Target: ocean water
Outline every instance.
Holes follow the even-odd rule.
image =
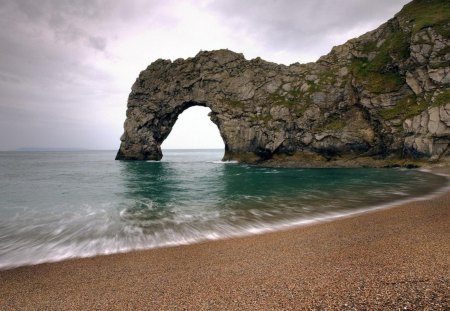
[[[265,232],[337,217],[431,194],[440,188],[448,186],[446,178],[417,170],[394,169],[297,169],[267,168],[220,162],[223,150],[165,150],[162,162],[132,162],[114,161],[115,151],[25,152],[0,152],[0,269],[52,261],[173,245],[187,244],[205,240]]]

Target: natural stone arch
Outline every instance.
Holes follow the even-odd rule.
[[[220,50],[212,53],[206,52],[201,53],[194,59],[172,61],[158,60],[141,73],[133,86],[128,102],[127,118],[124,125],[125,133],[121,138],[122,142],[121,146],[116,159],[144,160],[158,160],[162,159],[161,144],[169,134],[179,115],[185,110],[193,106],[203,106],[211,109],[210,116],[211,121],[217,125],[225,146],[225,159],[233,159],[238,155],[242,157],[266,156],[268,147],[270,149],[269,135],[252,127],[253,120],[251,107],[245,110],[244,101],[249,103],[255,94],[255,88],[248,75],[240,76],[239,64],[247,62],[242,54],[238,54],[227,50]],[[232,70],[216,70],[228,67]],[[272,67],[278,65],[266,63]]]
[[[174,60],[157,60],[139,75],[129,96],[127,114],[120,146],[116,159],[145,160],[158,160],[162,157],[160,146],[170,131],[178,115],[188,107],[196,105],[209,107],[211,120],[217,125],[225,145],[225,158],[243,161],[255,161],[272,159],[278,161],[294,161],[301,165],[334,165],[340,161],[342,165],[354,165],[354,158],[365,159],[358,165],[373,165],[372,159],[402,159],[406,157],[438,159],[448,155],[450,143],[450,70],[445,52],[450,47],[450,39],[444,35],[450,26],[437,20],[439,27],[433,28],[433,21],[425,29],[417,29],[410,21],[418,17],[407,15],[422,10],[411,10],[411,6],[423,4],[417,0],[407,5],[408,9],[401,12],[392,19],[375,30],[332,49],[329,54],[320,58],[316,63],[281,65],[264,61],[259,58],[246,60],[243,55],[226,50],[201,52],[193,58]],[[426,7],[440,6],[440,1],[428,1]]]
[[[326,109],[328,104],[324,99],[329,95],[323,92],[313,93],[311,105],[299,102],[298,107],[291,107],[289,96],[294,96],[300,86],[308,82],[302,75],[303,65],[284,66],[257,59],[247,61],[242,55],[226,50],[202,52],[192,59],[171,61],[165,60],[157,60],[141,73],[133,86],[128,102],[127,119],[124,126],[125,130],[117,159],[158,160],[162,157],[160,146],[169,133],[179,114],[189,107],[197,105],[211,108],[210,118],[217,126],[225,144],[225,152],[224,159],[235,159],[243,161],[252,161],[269,159],[276,153],[293,153],[314,148],[325,154],[332,154],[340,150],[356,148],[367,149],[366,134],[357,134],[340,142],[332,134],[316,138],[305,132],[320,123],[321,104]],[[356,107],[347,111],[357,122],[350,126],[351,130],[370,126]],[[337,98],[344,97],[343,90],[339,90],[339,94],[331,95]],[[299,113],[298,108],[306,110],[302,117]],[[278,92],[284,92],[284,96]]]

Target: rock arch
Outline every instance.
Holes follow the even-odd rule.
[[[159,160],[162,156],[160,147],[181,112],[194,105],[211,108],[210,118],[218,127],[225,144],[225,159],[254,162],[263,160],[282,161],[293,161],[301,165],[333,165],[341,161],[345,166],[352,165],[348,159],[365,159],[360,165],[373,165],[373,159],[402,159],[406,157],[429,159],[439,159],[448,155],[450,142],[450,69],[447,58],[450,39],[441,32],[449,31],[449,24],[439,22],[439,27],[416,29],[410,15],[408,6],[421,5],[421,0],[415,0],[392,19],[375,30],[332,49],[329,54],[320,58],[316,63],[284,65],[267,62],[259,58],[246,60],[243,55],[228,50],[204,51],[192,58],[171,61],[159,59],[142,71],[133,86],[128,99],[127,118],[116,159],[135,160]],[[435,0],[427,2],[427,7],[442,4]]]
[[[249,74],[240,75],[240,65],[247,62],[243,55],[226,50],[211,52],[202,52],[193,59],[172,61],[164,60],[158,60],[141,73],[133,86],[128,102],[127,118],[124,125],[125,133],[121,138],[122,144],[116,158],[134,160],[160,160],[162,155],[160,146],[167,137],[179,115],[185,110],[193,106],[203,106],[211,109],[210,116],[211,121],[217,125],[225,146],[225,159],[233,159],[238,155],[242,157],[263,157],[268,153],[266,149],[271,147],[267,134],[252,127],[253,116],[252,111],[244,107],[244,102],[249,102],[254,97],[255,89]],[[230,68],[231,72],[224,69]],[[233,74],[233,68],[237,72]]]

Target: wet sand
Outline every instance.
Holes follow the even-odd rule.
[[[450,191],[430,200],[412,202],[390,209],[366,213],[356,216],[294,229],[254,236],[175,247],[51,263],[0,271],[0,310],[295,310],[310,309],[349,310],[357,309],[402,310],[450,310]],[[449,167],[440,169],[444,173],[450,173]]]

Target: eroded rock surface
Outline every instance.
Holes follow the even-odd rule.
[[[259,58],[246,60],[243,55],[227,50],[200,52],[194,58],[171,60],[157,60],[140,73],[129,94],[127,115],[117,159],[144,160],[159,160],[162,156],[160,146],[169,134],[179,114],[189,107],[197,105],[209,107],[211,120],[217,125],[225,144],[225,159],[252,161],[287,158],[329,162],[340,158],[365,157],[373,159],[402,158],[440,159],[449,154],[450,134],[450,2],[433,0],[417,0],[408,4],[392,19],[377,29],[333,49],[315,63],[284,65],[267,62]]]

